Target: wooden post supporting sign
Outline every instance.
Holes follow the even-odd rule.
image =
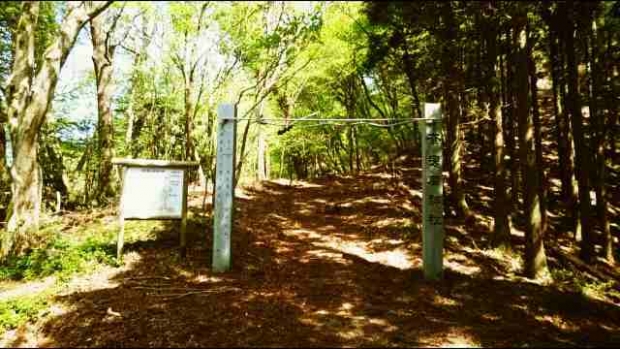
[[[122,167],[122,189],[119,212],[119,222],[120,226],[117,245],[117,258],[121,261],[124,242],[125,220],[180,220],[180,253],[183,258],[186,253],[187,202],[188,170],[198,167],[199,162],[189,161],[155,160],[151,159],[120,159],[116,158],[111,162]]]

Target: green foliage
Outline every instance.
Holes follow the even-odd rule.
[[[591,298],[603,299],[611,295],[616,297],[620,296],[620,293],[614,287],[615,283],[612,279],[606,282],[602,282],[597,280],[592,280],[580,273],[576,273],[569,269],[560,268],[558,269],[552,269],[551,274],[555,283],[566,286],[570,289],[575,290],[582,294],[583,296]]]
[[[21,11],[21,1],[5,1],[0,8],[0,77],[5,79],[8,74],[12,57],[12,49],[11,42]],[[39,3],[39,13],[35,30],[35,63],[38,70],[44,58],[44,51],[56,36],[58,28],[57,17],[57,12],[62,6],[57,2],[50,1]]]
[[[75,244],[65,239],[59,237],[55,238],[49,243],[42,247],[37,248],[22,256],[18,257],[11,257],[4,265],[0,266],[0,280],[30,280],[53,275],[65,279],[74,274],[86,271],[99,264],[116,265],[115,252],[115,246],[106,242],[107,240],[101,237],[91,236],[81,243]]]
[[[45,58],[44,51],[58,35],[57,12],[56,14],[58,3],[50,1],[48,2],[40,2],[39,16],[37,22],[35,41],[35,59],[36,69],[38,70]]]
[[[19,18],[20,8],[21,2],[15,1],[6,1],[0,7],[0,78],[5,79],[9,72],[12,53],[11,41],[13,28],[15,28],[17,24],[17,18]]]
[[[21,297],[9,300],[10,301],[0,302],[0,335],[4,333],[7,330],[16,328],[29,321],[35,320],[49,304],[47,295],[45,293],[32,296]]]

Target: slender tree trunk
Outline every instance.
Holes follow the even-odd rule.
[[[557,60],[554,65],[557,80],[554,83],[554,87],[557,88],[557,115],[559,128],[559,132],[563,135],[562,142],[565,147],[560,149],[561,164],[562,194],[565,205],[568,209],[571,229],[574,233],[575,241],[581,241],[581,233],[582,229],[580,217],[579,204],[579,188],[577,182],[575,170],[575,143],[572,128],[572,122],[570,116],[570,108],[567,89],[567,80],[568,73],[566,65],[566,40],[567,32],[565,21],[567,14],[565,6],[558,6],[558,12],[552,16],[551,26],[554,28],[553,33],[557,35]]]
[[[127,110],[127,126],[125,136],[125,142],[124,142],[126,149],[127,154],[128,154],[130,158],[133,154],[133,144],[132,140],[134,121],[133,103],[130,102],[130,104]]]
[[[593,172],[597,175],[592,182],[596,195],[597,212],[603,239],[603,255],[606,260],[611,263],[615,263],[613,252],[613,239],[607,214],[607,205],[606,188],[605,184],[607,176],[605,149],[605,141],[606,136],[604,111],[599,108],[599,101],[600,91],[602,84],[600,65],[598,58],[600,54],[598,42],[598,36],[596,20],[592,12],[591,27],[588,31],[588,35],[591,53],[589,55],[590,74],[589,87],[589,100],[590,118],[593,124],[594,134],[592,138],[592,149],[596,151],[596,171]]]
[[[489,55],[489,50],[487,40],[481,36],[478,38],[480,47],[476,54],[475,61],[474,73],[477,84],[485,82],[489,83],[494,65],[488,62],[491,57],[484,57],[483,54]],[[476,124],[476,135],[478,146],[478,151],[479,166],[480,173],[484,173],[488,165],[487,159],[487,154],[490,148],[488,143],[487,136],[490,132],[485,121]],[[491,118],[489,95],[488,88],[478,85],[477,87],[476,100],[479,113],[475,118],[481,118],[484,116]],[[475,19],[476,23],[480,23],[479,16],[475,15]]]
[[[534,132],[535,154],[536,164],[538,179],[538,191],[541,222],[541,229],[543,235],[546,230],[547,226],[547,216],[546,179],[542,148],[541,123],[539,109],[536,68],[536,63],[533,56],[532,51],[535,45],[533,35],[531,32],[527,39],[528,72],[531,98],[531,105],[533,120]]]
[[[572,126],[576,157],[575,160],[575,170],[579,188],[579,210],[582,233],[580,256],[584,261],[590,261],[594,254],[594,244],[592,238],[590,192],[588,173],[587,172],[590,167],[590,155],[587,148],[583,127],[583,117],[581,112],[580,103],[581,99],[578,90],[578,78],[577,61],[575,55],[575,32],[573,3],[566,3],[568,13],[566,27],[568,28],[566,38],[566,50],[568,77],[568,97],[569,111],[571,115]]]
[[[184,127],[185,141],[185,159],[189,161],[193,156],[193,140],[192,136],[193,130],[193,125],[194,105],[192,101],[193,89],[193,82],[190,78],[185,82],[184,95],[184,117],[185,123]]]
[[[68,190],[60,140],[56,135],[52,134],[48,129],[42,132],[42,140],[38,154],[42,170],[42,175],[40,183],[50,190],[46,191],[44,199],[52,201],[56,201],[56,192],[60,193],[63,198],[67,199]],[[45,125],[42,129],[46,129]]]
[[[352,127],[349,127],[348,134],[348,157],[349,173],[353,174],[354,170],[354,149]]]
[[[498,36],[498,32],[493,29],[485,31],[485,40],[487,44],[487,62],[486,93],[489,99],[489,118],[494,121],[491,125],[491,137],[494,141],[492,144],[494,172],[494,226],[493,245],[506,247],[510,246],[510,219],[508,213],[508,200],[506,190],[506,171],[504,142],[503,131],[503,117],[501,107],[500,92],[501,86],[497,76],[497,72],[502,70],[501,62],[498,63],[498,49],[497,44]],[[498,28],[497,21],[488,21],[490,28]]]
[[[356,128],[352,126],[351,129],[352,129],[355,152],[356,173],[359,173],[361,168],[360,148],[359,147],[359,139],[357,133]]]
[[[561,197],[562,201],[567,202],[570,209],[577,200],[574,194],[577,192],[573,186],[574,170],[571,155],[572,143],[572,139],[569,126],[569,120],[564,108],[565,102],[563,71],[564,63],[560,51],[563,47],[561,38],[553,24],[550,30],[550,49],[553,101],[553,105],[556,124],[556,135],[558,147],[559,173],[561,181]]]
[[[239,154],[239,159],[237,163],[236,169],[235,180],[235,188],[239,180],[245,159],[245,149],[250,126],[251,124],[251,120],[247,120],[246,122],[247,122],[243,132],[241,146]]]
[[[280,161],[280,165],[279,174],[278,178],[283,178],[283,173],[285,161],[285,152],[286,148],[284,147],[281,148]]]
[[[7,136],[4,123],[0,123],[0,194],[2,194],[10,189],[10,177],[9,168],[6,161],[6,152]],[[6,217],[0,216],[0,219],[4,219]]]
[[[616,134],[619,132],[613,132],[617,129],[620,116],[618,108],[617,96],[620,96],[620,80],[618,79],[620,67],[618,64],[618,58],[613,57],[615,48],[614,42],[618,42],[618,38],[614,39],[614,35],[618,37],[618,33],[613,31],[608,31],[607,38],[607,48],[605,54],[605,59],[606,63],[603,70],[606,72],[607,88],[607,95],[605,99],[605,105],[609,113],[607,120],[607,129],[610,130],[609,135],[609,159],[616,159]]]
[[[538,190],[538,180],[534,150],[534,127],[533,118],[528,105],[528,69],[526,13],[515,14],[513,21],[517,43],[515,59],[516,67],[516,85],[517,89],[516,108],[519,124],[519,145],[520,159],[523,182],[523,192],[525,215],[525,271],[527,276],[531,278],[539,278],[548,272],[543,240],[544,233],[541,226]]]
[[[619,120],[620,114],[618,112],[618,103],[616,99],[616,96],[620,95],[620,84],[613,82],[619,78],[614,78],[614,66],[617,72],[618,71],[617,64],[614,64],[613,50],[614,46],[612,45],[614,32],[609,32],[607,38],[606,61],[605,72],[609,72],[607,75],[608,94],[605,103],[609,112],[607,123],[607,129],[610,130],[608,144],[609,142],[609,159],[616,159],[616,131]]]
[[[463,75],[458,62],[454,58],[458,56],[457,35],[457,25],[450,3],[444,3],[443,11],[444,27],[442,33],[444,41],[452,44],[443,46],[444,50],[442,53],[442,64],[446,77],[443,84],[444,88],[445,114],[447,117],[447,130],[446,134],[449,160],[447,163],[451,193],[451,202],[456,212],[457,216],[467,216],[470,214],[463,190],[463,183],[461,163],[461,154],[463,146],[459,124],[460,120],[459,96],[461,95],[462,81]]]
[[[236,186],[242,172],[242,168],[245,161],[245,150],[247,142],[247,138],[249,133],[249,129],[251,124],[251,120],[248,120],[242,136],[241,144],[241,148],[239,154],[239,159],[236,167],[235,186]],[[267,84],[264,80],[256,89],[256,95],[254,99],[253,104],[254,106],[258,102],[260,97],[264,99],[260,101],[261,105],[261,109],[258,110],[254,109],[255,119],[259,119],[262,114],[262,106],[264,106],[263,101],[267,95],[263,94],[263,93],[267,87],[273,84]],[[261,82],[262,76],[261,70],[257,74],[257,80]]]
[[[114,155],[114,133],[113,116],[111,108],[111,100],[113,93],[112,75],[115,47],[110,45],[108,37],[112,33],[105,33],[104,26],[105,16],[100,16],[91,20],[90,25],[93,48],[93,59],[97,90],[98,122],[98,135],[100,159],[98,175],[98,184],[96,192],[96,197],[99,204],[105,204],[110,198],[114,197],[116,192],[115,179],[112,162]]]
[[[406,74],[413,99],[413,117],[422,117],[421,109],[421,105],[418,94],[417,89],[417,82],[415,78],[414,69],[414,64],[408,51],[406,44],[405,45],[405,51],[403,54],[403,61]]]
[[[507,35],[508,44],[506,45],[508,49],[506,63],[506,79],[507,77],[506,91],[507,113],[504,128],[506,143],[507,153],[510,159],[508,166],[510,171],[511,194],[509,200],[511,211],[516,212],[519,206],[518,203],[519,194],[516,146],[515,141],[515,120],[516,116],[515,107],[515,91],[514,56],[513,49],[516,45],[514,40],[515,34],[508,30]]]
[[[267,148],[265,132],[260,125],[257,126],[258,132],[258,137],[257,135],[258,140],[257,157],[257,165],[258,169],[257,174],[258,180],[261,181],[268,179],[267,168]]]

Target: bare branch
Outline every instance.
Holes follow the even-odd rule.
[[[110,44],[111,37],[112,37],[114,33],[119,20],[123,13],[126,6],[126,1],[125,3],[124,1],[122,6],[118,12],[112,15],[112,23],[106,34],[105,43],[105,45],[107,48]]]
[[[131,20],[131,24],[126,26],[125,31],[123,35],[120,36],[123,37],[116,42],[111,45],[115,46],[119,45],[127,39],[134,26],[136,19],[144,15],[146,11],[142,10],[135,15],[134,16]]]

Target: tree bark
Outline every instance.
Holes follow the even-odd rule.
[[[443,83],[443,92],[445,104],[445,113],[447,117],[447,130],[446,134],[449,160],[447,163],[451,193],[451,202],[456,212],[457,216],[467,216],[470,214],[463,190],[463,183],[461,163],[461,153],[463,149],[463,144],[460,134],[460,118],[459,97],[461,93],[463,75],[459,64],[454,58],[458,56],[457,35],[457,24],[450,3],[444,3],[442,12],[443,26],[442,34],[444,41],[442,56],[442,66],[446,77]]]
[[[417,81],[415,77],[414,70],[414,64],[408,51],[406,43],[403,45],[405,50],[403,54],[403,60],[405,71],[411,92],[413,99],[413,117],[422,117],[421,104],[419,99],[419,95],[417,91]]]
[[[595,160],[596,176],[592,182],[596,196],[596,205],[600,228],[603,236],[603,257],[610,263],[615,263],[613,252],[613,239],[607,214],[607,196],[605,183],[607,176],[605,149],[605,141],[606,135],[604,111],[599,106],[600,90],[602,86],[602,76],[600,66],[598,36],[596,20],[592,11],[591,16],[591,25],[588,31],[588,38],[590,50],[589,59],[590,71],[589,89],[590,101],[589,105],[590,113],[590,119],[593,125],[594,133],[592,139],[592,149],[596,152]]]
[[[37,2],[24,2],[22,8],[13,48],[14,61],[8,84],[7,113],[11,130],[14,162],[11,169],[12,185],[12,198],[9,219],[2,241],[2,258],[6,258],[9,254],[18,254],[28,247],[28,241],[34,231],[38,230],[38,226],[41,202],[40,184],[41,176],[37,159],[38,135],[52,101],[59,74],[80,30],[86,22],[95,17],[112,3],[110,2],[68,2],[65,16],[62,21],[59,34],[43,52],[44,58],[38,71],[34,70],[35,30],[39,6]]]
[[[525,272],[528,277],[536,279],[541,277],[548,273],[547,264],[543,241],[543,233],[541,225],[538,191],[538,180],[534,150],[534,127],[533,118],[528,103],[528,95],[530,91],[528,85],[527,26],[527,13],[516,13],[513,19],[513,24],[517,41],[515,58],[516,98],[516,108],[519,124],[519,148],[521,169],[523,181],[523,192],[525,220]]]
[[[527,39],[527,47],[528,69],[531,99],[531,106],[534,130],[535,155],[535,159],[538,178],[538,192],[541,223],[541,227],[542,235],[546,231],[547,225],[547,213],[546,182],[545,169],[543,157],[542,146],[541,125],[538,98],[536,67],[536,63],[533,56],[532,52],[535,45],[533,35],[531,32]]]
[[[556,29],[563,30],[557,26],[557,14],[555,14],[549,29],[550,34],[549,37],[553,99],[553,105],[557,132],[556,135],[558,147],[559,172],[561,183],[561,200],[566,203],[570,211],[576,211],[575,203],[577,203],[576,193],[579,191],[575,187],[574,170],[572,152],[572,137],[570,129],[570,121],[567,113],[564,107],[565,103],[564,61],[561,52],[563,48],[563,35]]]
[[[569,2],[566,4],[568,12],[566,23],[567,30],[566,35],[566,53],[568,77],[568,103],[571,116],[573,136],[575,145],[575,171],[579,189],[579,211],[582,234],[580,249],[580,258],[587,262],[590,261],[594,254],[594,246],[592,238],[590,191],[588,172],[587,172],[590,167],[590,154],[587,148],[583,127],[583,118],[580,106],[581,97],[578,91],[578,78],[577,61],[575,55],[575,31],[573,3]]]
[[[27,129],[29,125],[25,123],[34,116],[27,114],[28,98],[32,91],[34,63],[35,41],[35,30],[39,12],[39,4],[35,2],[24,2],[13,43],[13,61],[12,70],[7,87],[8,117],[9,121],[21,121],[21,125],[9,124],[12,142],[13,162],[11,169],[12,185],[12,198],[7,215],[9,223],[2,239],[2,258],[12,253],[20,254],[22,248],[27,248],[30,233],[38,228],[41,200],[38,190],[40,180],[37,161],[37,150],[36,133],[21,133],[20,129]]]
[[[563,135],[562,139],[565,147],[560,155],[564,160],[561,170],[563,201],[565,202],[568,209],[571,222],[571,228],[577,241],[581,241],[581,227],[579,215],[578,200],[579,191],[575,171],[575,147],[569,110],[570,109],[567,97],[567,74],[565,54],[566,40],[567,30],[564,24],[564,20],[566,17],[566,6],[559,6],[558,11],[552,18],[552,25],[557,29],[553,31],[557,34],[558,43],[557,48],[558,52],[557,57],[557,93],[558,101],[557,105],[560,131]]]
[[[616,96],[620,95],[620,83],[618,83],[618,78],[614,78],[614,71],[618,71],[618,65],[614,59],[613,50],[614,50],[613,39],[615,32],[609,30],[607,37],[605,66],[604,71],[609,72],[607,75],[607,81],[608,89],[605,103],[609,113],[607,121],[607,129],[610,130],[608,144],[609,142],[609,158],[614,159],[617,151],[616,146],[616,131],[620,116],[618,112],[618,104]]]
[[[485,30],[485,40],[487,45],[486,64],[486,93],[489,99],[489,109],[488,107],[489,118],[494,121],[491,126],[491,139],[495,140],[492,144],[494,171],[494,226],[493,245],[506,247],[510,246],[510,219],[508,213],[508,200],[506,190],[506,171],[504,142],[503,131],[503,117],[501,108],[500,91],[501,86],[497,76],[497,71],[502,69],[501,65],[498,66],[498,50],[497,46],[498,32],[493,29]],[[497,19],[485,22],[489,24],[489,28],[499,28]]]
[[[110,36],[114,30],[106,31],[104,25],[106,20],[105,16],[99,16],[92,19],[90,23],[91,35],[93,50],[93,60],[97,91],[98,123],[98,136],[100,161],[99,165],[98,182],[96,193],[96,199],[100,205],[107,203],[109,199],[114,197],[116,192],[116,181],[115,174],[113,170],[112,159],[114,156],[114,131],[113,116],[111,108],[111,101],[114,87],[112,82],[113,64],[114,55],[116,47],[110,43]]]
[[[0,204],[4,205],[5,203],[3,193],[6,191],[10,190],[10,178],[9,169],[6,160],[6,152],[7,136],[4,123],[0,123],[0,195],[2,195],[2,200]],[[0,216],[0,219],[5,219],[5,216]]]
[[[516,148],[515,139],[515,121],[516,117],[515,98],[515,75],[514,70],[515,64],[514,59],[515,35],[511,30],[507,30],[507,35],[506,70],[506,77],[507,81],[506,86],[506,115],[504,127],[504,136],[506,140],[506,150],[507,154],[510,159],[508,163],[511,188],[509,200],[511,211],[516,212],[518,208],[519,190],[519,186]]]

